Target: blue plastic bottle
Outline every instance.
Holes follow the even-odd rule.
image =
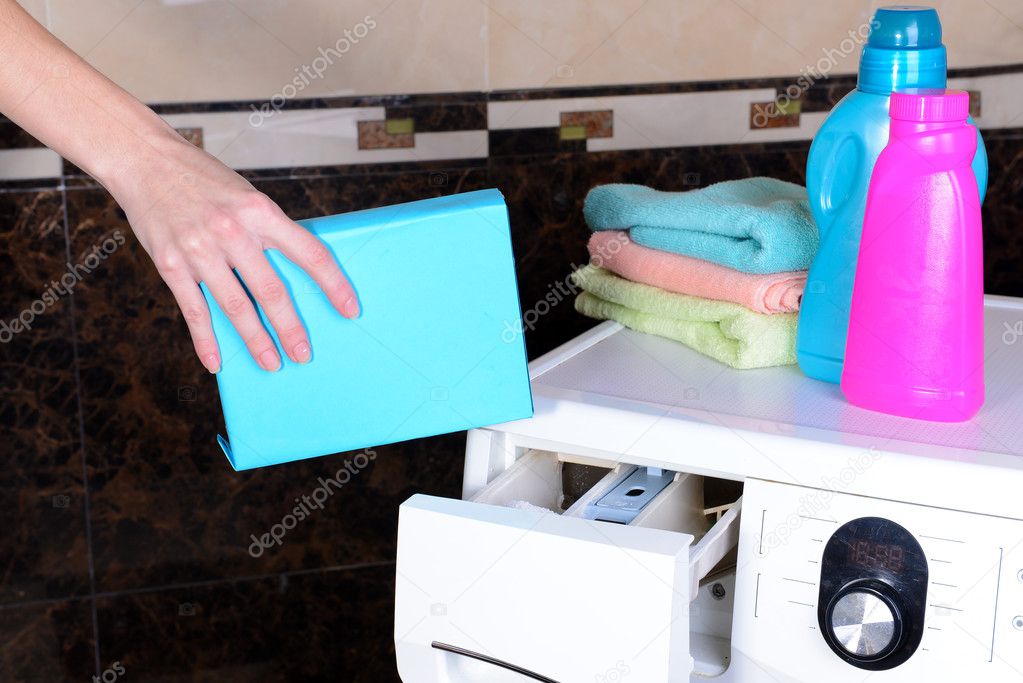
[[[947,64],[937,12],[930,7],[880,7],[873,17],[869,39],[862,52],[857,89],[845,96],[835,107],[813,140],[807,166],[807,186],[811,208],[820,233],[820,248],[811,266],[802,301],[797,338],[797,360],[805,375],[838,384],[842,372],[850,308],[868,187],[873,167],[889,136],[889,98],[894,89],[911,88],[946,88]],[[986,192],[988,172],[986,151],[981,139],[972,165],[982,200]]]

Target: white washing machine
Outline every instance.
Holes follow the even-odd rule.
[[[988,297],[986,304],[986,405],[974,420],[960,424],[936,424],[871,413],[846,404],[838,387],[805,378],[796,367],[734,371],[673,342],[605,323],[531,364],[535,418],[469,432],[462,501],[416,494],[400,508],[394,642],[399,672],[404,683],[662,682],[820,683],[1023,680],[1023,300]]]

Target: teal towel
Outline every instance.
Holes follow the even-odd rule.
[[[675,340],[734,368],[746,369],[796,364],[795,346],[798,316],[794,312],[769,315],[755,312],[735,303],[701,298],[670,292],[624,279],[591,264],[576,270],[571,276],[574,284],[583,290],[574,302],[577,311],[592,318],[612,320],[635,330]]]
[[[718,183],[701,189],[685,192],[663,192],[639,185],[613,184],[595,187],[587,195],[584,206],[585,219],[592,230],[628,230],[632,241],[647,247],[703,259],[745,272],[758,274],[808,269],[817,249],[819,238],[808,204],[805,187],[772,178],[756,177]]]

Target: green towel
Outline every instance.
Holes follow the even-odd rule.
[[[576,299],[576,311],[593,318],[613,320],[635,330],[673,339],[732,367],[744,369],[796,364],[795,344],[798,314],[792,313],[766,315],[752,311],[738,304],[707,299],[669,292],[647,285],[628,281],[594,265],[587,265],[573,273],[572,278],[576,285],[584,290]]]

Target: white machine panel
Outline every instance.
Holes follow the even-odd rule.
[[[820,681],[858,683],[868,677],[884,681],[947,681],[972,680],[996,683],[1023,680],[1023,521],[959,512],[771,482],[747,480],[744,494],[745,514],[741,524],[732,647],[741,657],[755,662],[775,680],[789,682]],[[820,618],[822,582],[832,570],[822,566],[827,543],[842,526],[860,518],[879,518],[893,522],[913,535],[925,557],[927,574],[921,640],[901,665],[873,671],[843,660],[827,643],[823,632],[831,622]],[[876,566],[908,573],[911,558],[884,545],[879,553],[869,538],[861,544],[840,544],[853,580],[870,580]],[[864,624],[854,632],[842,629],[868,651],[870,632],[890,634],[890,626]],[[915,625],[911,616],[905,618],[907,628]],[[863,621],[883,621],[878,616]]]
[[[694,536],[654,529],[622,526],[550,513],[417,495],[401,506],[397,566],[395,636],[399,673],[406,683],[454,683],[545,680],[558,682],[616,680],[626,668],[636,681],[687,683],[692,666],[689,650],[689,552]],[[512,672],[509,667],[532,673],[532,677]]]

